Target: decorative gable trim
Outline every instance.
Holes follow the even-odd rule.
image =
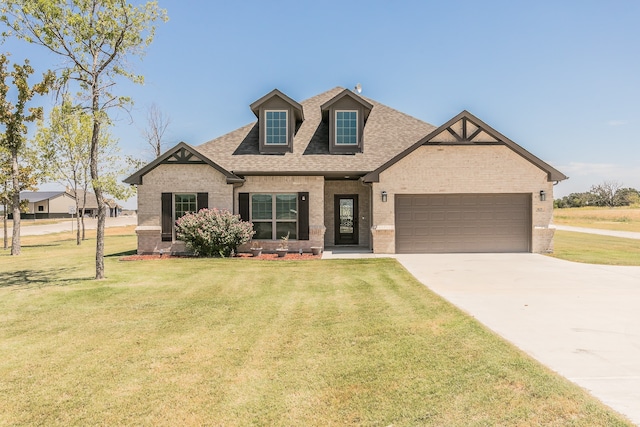
[[[185,147],[183,147],[173,153],[163,161],[160,163],[165,164],[206,164],[203,160]]]
[[[548,181],[561,181],[567,179],[568,177],[494,129],[465,110],[459,114],[378,168],[363,177],[363,182],[379,182],[379,174],[387,169],[423,145],[502,145],[506,146],[547,173]]]
[[[451,120],[441,127],[446,128],[437,134],[432,136],[425,144],[467,144],[471,143],[484,144],[505,144],[504,138],[495,131],[477,119],[472,118],[470,113],[465,111]],[[461,114],[467,113],[466,116]]]
[[[206,164],[212,167],[221,173],[226,177],[227,183],[244,182],[244,179],[223,168],[198,151],[193,147],[183,142],[181,142],[124,180],[124,182],[133,185],[138,185],[142,184],[143,176],[160,165],[163,164]]]

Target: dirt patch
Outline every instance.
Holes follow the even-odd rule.
[[[250,253],[241,253],[231,258],[236,259],[246,259],[279,261],[306,260],[318,260],[322,258],[322,255],[315,255],[308,253],[298,254],[300,253],[287,253],[284,257],[280,257],[276,254],[264,253],[257,257],[252,256]],[[163,255],[157,254],[151,254],[147,255],[132,255],[121,257],[119,261],[131,261],[154,260],[166,259],[187,258],[193,258],[186,256],[180,256],[164,254]]]

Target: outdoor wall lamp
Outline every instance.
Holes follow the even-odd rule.
[[[539,194],[540,196],[540,201],[546,201],[546,192],[544,190],[540,190]]]
[[[381,195],[382,202],[387,202],[387,192],[382,190]]]

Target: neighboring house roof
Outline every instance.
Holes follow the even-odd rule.
[[[381,173],[423,145],[504,145],[541,169],[547,172],[549,181],[561,181],[567,179],[568,177],[517,144],[488,125],[470,113],[465,110],[421,139],[364,177],[364,182],[377,182]]]
[[[20,193],[20,201],[27,200],[31,203],[35,203],[40,202],[45,200],[49,200],[63,195],[67,192],[63,191],[59,191],[37,192],[32,192],[24,191]],[[70,197],[74,196],[69,195]]]
[[[86,192],[86,203],[84,207],[86,209],[98,209],[97,199],[95,194],[91,192]],[[111,199],[104,199],[104,204],[111,208],[122,208],[115,200]],[[83,198],[85,193],[82,189],[77,191],[78,199],[78,203],[82,206]],[[74,191],[70,190],[71,197],[73,197]]]
[[[335,155],[329,154],[329,127],[327,121],[322,119],[322,106],[331,101],[337,96],[344,96],[345,88],[337,87],[301,102],[305,118],[294,136],[292,152],[276,154],[260,154],[258,121],[254,122],[232,132],[198,146],[198,150],[226,170],[238,175],[264,174],[317,175],[334,176],[353,175],[362,175],[377,168],[433,130],[434,126],[372,100],[364,98],[360,101],[365,105],[371,105],[371,109],[363,135],[365,147],[363,153]],[[351,97],[359,97],[352,93]]]

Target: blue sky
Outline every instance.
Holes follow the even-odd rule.
[[[166,139],[169,146],[182,140],[196,146],[255,120],[248,105],[276,87],[298,102],[336,86],[351,88],[361,82],[364,95],[437,126],[465,109],[570,177],[555,188],[555,197],[581,191],[605,180],[616,180],[626,186],[640,188],[640,30],[640,2],[630,0],[592,1],[588,0],[540,1],[333,1],[312,2],[290,1],[194,1],[158,0],[171,19],[158,27],[156,38],[143,60],[129,61],[135,72],[145,75],[145,85],[137,86],[121,80],[118,93],[132,96],[136,103],[131,113],[119,113],[114,131],[125,153],[149,157],[140,130],[146,126],[146,108],[154,102],[171,120]],[[42,50],[8,40],[2,48],[12,52],[13,61],[28,56],[39,70],[60,65],[60,60]]]

